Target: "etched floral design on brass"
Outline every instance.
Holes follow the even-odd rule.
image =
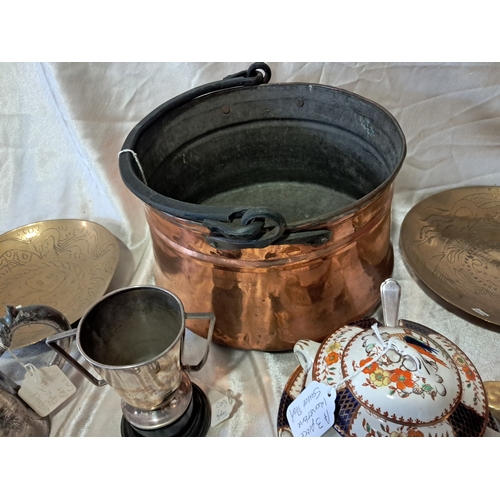
[[[90,305],[106,292],[118,262],[119,252],[117,240],[107,229],[93,222],[69,219],[38,222],[15,229],[0,236],[0,310],[4,311],[6,305],[23,306],[41,304],[51,306],[64,314],[70,323],[79,319]],[[37,342],[53,333],[52,328],[42,325],[30,325],[17,329],[10,348],[20,348]]]
[[[500,187],[468,187],[445,191],[432,196],[415,205],[407,214],[401,227],[401,245],[407,261],[418,277],[432,290],[448,302],[477,317],[495,324],[500,324],[500,231]]]

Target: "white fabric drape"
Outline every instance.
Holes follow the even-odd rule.
[[[157,106],[184,91],[246,68],[250,62],[233,63],[0,63],[0,233],[35,221],[69,218],[95,221],[110,230],[120,241],[121,258],[110,289],[141,283],[153,283],[153,257],[142,203],[123,184],[118,169],[118,154],[126,137],[135,124]],[[394,276],[404,288],[399,316],[423,323],[449,337],[470,357],[484,380],[500,380],[500,328],[474,319],[433,299],[412,277],[402,260],[398,243],[400,226],[408,210],[417,202],[435,192],[459,186],[500,184],[500,64],[460,63],[270,63],[273,73],[272,82],[309,82],[337,86],[357,93],[382,105],[396,117],[407,139],[408,155],[396,180],[393,210],[393,240],[396,258]],[[239,351],[213,345],[207,364],[196,377],[204,383],[221,390],[231,389],[238,401],[232,418],[209,431],[212,436],[276,436],[276,415],[283,387],[297,364],[292,353],[267,353]],[[96,388],[67,366],[65,370],[78,388],[76,395],[52,414],[52,436],[118,436],[121,413],[119,397],[110,388]],[[204,340],[190,334],[188,344],[194,353],[203,347]]]

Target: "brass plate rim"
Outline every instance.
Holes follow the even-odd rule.
[[[500,419],[500,381],[495,381],[489,380],[483,383],[487,397],[489,409],[495,418]]]
[[[464,210],[477,210],[476,214],[492,212],[489,223],[493,222],[500,232],[500,217],[497,221],[492,216],[499,211],[481,207],[476,205],[481,196],[496,198],[500,209],[500,187],[494,186],[467,186],[446,190],[435,193],[419,201],[408,211],[401,225],[399,241],[405,262],[420,281],[439,297],[449,304],[474,317],[494,325],[500,325],[500,308],[488,307],[483,297],[492,296],[491,291],[472,284],[475,277],[462,266],[456,266],[455,274],[465,280],[461,283],[464,288],[460,291],[455,292],[451,284],[444,284],[446,279],[450,278],[449,274],[438,271],[432,270],[430,262],[437,259],[442,252],[450,251],[445,257],[450,261],[450,254],[454,253],[453,258],[465,260],[467,255],[478,256],[473,252],[466,253],[465,245],[461,253],[460,248],[450,249],[450,243],[453,239],[445,237],[442,231],[435,231],[434,238],[434,255],[429,251],[416,251],[417,243],[424,245],[423,239],[415,239],[415,235],[424,230],[422,222],[427,221],[432,217],[449,217],[448,222],[443,222],[442,227],[446,231],[453,226],[453,222],[464,219],[462,225],[466,224],[467,217],[453,219],[452,209],[462,210],[461,204],[469,204]],[[460,300],[455,297],[467,289],[479,291],[473,295],[477,300],[473,307],[468,304],[468,296],[464,293],[464,298]],[[477,216],[467,220],[483,223],[487,219]],[[462,227],[463,234],[468,237],[466,227]],[[484,207],[492,204],[485,198]],[[471,243],[466,237],[461,243]],[[493,240],[500,248],[500,240]],[[435,242],[440,238],[445,243]],[[448,263],[447,268],[453,269],[452,265]],[[425,228],[430,231],[429,226]],[[500,290],[498,294],[500,300]]]

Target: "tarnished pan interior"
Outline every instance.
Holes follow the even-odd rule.
[[[221,92],[199,98],[155,121],[135,147],[149,187],[159,194],[171,199],[198,205],[227,206],[269,206],[282,212],[290,226],[306,219],[325,218],[380,188],[394,173],[399,166],[404,148],[397,125],[381,108],[350,93],[320,85],[291,84],[269,85]]]
[[[293,222],[318,217],[327,213],[335,212],[355,202],[355,198],[327,187],[311,182],[307,183],[279,181],[275,182],[257,183],[248,186],[244,186],[219,193],[203,201],[202,204],[226,207],[241,205],[250,206],[269,206],[279,211],[287,221]]]

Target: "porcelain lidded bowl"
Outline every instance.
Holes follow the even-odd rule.
[[[334,429],[342,436],[450,436],[480,436],[485,432],[488,422],[488,408],[484,388],[476,369],[462,351],[444,336],[422,325],[402,320],[399,327],[386,327],[373,320],[365,321],[343,327],[332,334],[321,344],[306,340],[297,342],[294,348],[295,355],[308,374],[307,383],[314,380],[334,387],[337,392]]]

